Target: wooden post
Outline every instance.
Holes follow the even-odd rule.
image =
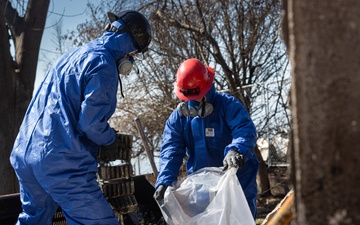
[[[141,122],[139,118],[135,118],[134,120],[136,124],[138,130],[140,134],[141,139],[144,145],[145,150],[151,165],[155,179],[156,179],[158,175],[158,171],[155,164],[153,155],[148,144],[143,128]]]

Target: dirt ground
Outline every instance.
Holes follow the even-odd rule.
[[[256,224],[259,225],[261,224],[269,213],[273,211],[278,204],[285,196],[274,196],[270,194],[265,194],[267,195],[262,195],[258,196],[257,201],[257,215]]]

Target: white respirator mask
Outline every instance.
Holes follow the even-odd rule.
[[[120,59],[117,63],[118,69],[119,74],[124,75],[129,75],[133,68],[135,63],[134,58],[130,56],[131,57],[125,58]]]

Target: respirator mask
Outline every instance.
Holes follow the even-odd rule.
[[[134,66],[135,62],[134,58],[131,56],[127,58],[123,58],[119,60],[118,59],[117,65],[119,74],[124,75],[129,75],[132,70]]]
[[[209,115],[213,112],[213,105],[210,103],[205,101],[205,97],[204,97],[201,102],[195,101],[182,102],[178,104],[177,108],[180,115],[189,116],[189,115],[192,117],[201,116],[199,117],[203,118]]]
[[[137,53],[137,50],[128,54],[128,57],[121,58],[121,59],[117,61],[118,75],[118,77],[120,85],[120,91],[123,98],[124,96],[122,90],[122,83],[120,78],[120,74],[125,76],[129,75],[132,70],[135,69],[135,71],[138,75],[139,74],[139,70],[135,63],[134,57]]]

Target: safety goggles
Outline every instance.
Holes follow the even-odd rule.
[[[195,87],[197,88],[189,89],[180,89],[180,92],[183,93],[184,96],[188,96],[197,95],[200,93],[200,87]]]

